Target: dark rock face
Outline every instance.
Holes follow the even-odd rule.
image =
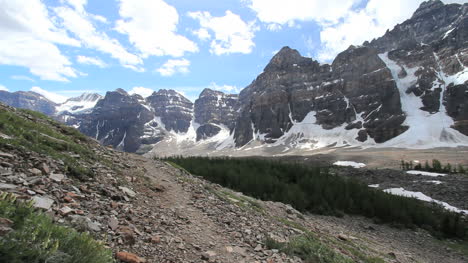
[[[218,126],[213,124],[208,123],[208,124],[201,125],[196,131],[197,136],[196,139],[198,141],[202,140],[207,139],[214,136],[220,132],[221,130],[222,129]]]
[[[444,95],[444,99],[447,105],[446,110],[447,108],[447,114],[454,119],[455,123],[453,128],[457,129],[457,130],[466,135],[468,135],[468,86],[466,82],[464,85],[450,85]]]
[[[241,146],[251,140],[254,133],[266,134],[267,141],[273,141],[281,136],[296,122],[302,121],[309,112],[315,111],[316,123],[320,125],[325,129],[331,129],[345,124],[350,129],[364,127],[367,134],[378,142],[383,142],[399,134],[406,129],[402,126],[404,118],[401,108],[399,94],[395,84],[391,82],[391,73],[385,69],[385,65],[379,58],[375,49],[363,47],[359,48],[352,47],[339,55],[331,65],[321,65],[317,62],[300,56],[296,50],[285,47],[275,56],[259,77],[240,94],[241,102],[243,106],[240,117],[237,122],[235,136],[237,145]],[[360,117],[364,118],[364,123],[359,124],[352,124]],[[256,130],[252,132],[252,123]]]
[[[105,145],[111,145],[119,149],[130,152],[134,152],[140,147],[144,129],[144,125],[154,118],[152,112],[142,105],[139,100],[140,96],[131,96],[122,90],[117,90],[113,92],[107,92],[105,97],[98,102],[91,113],[78,116],[81,120],[79,127],[80,131],[91,137],[93,137]]]
[[[189,100],[173,90],[167,90],[163,89],[154,93],[146,99],[146,100],[151,107],[154,108],[156,116],[160,117],[165,126],[166,130],[170,131],[181,132],[187,132],[190,126],[192,118],[193,112],[193,103]]]
[[[14,107],[27,109],[37,111],[45,114],[50,116],[55,113],[55,108],[57,104],[47,99],[43,96],[37,93],[29,91],[28,92],[20,91],[15,92],[11,93],[7,91],[0,91],[0,101],[6,104]]]
[[[194,118],[195,122],[203,126],[198,127],[200,131],[197,130],[197,140],[204,139],[215,136],[221,129],[215,125],[223,125],[230,130],[234,130],[236,118],[238,117],[238,111],[240,106],[238,96],[234,94],[226,94],[222,92],[209,89],[204,89],[195,103],[194,108]]]

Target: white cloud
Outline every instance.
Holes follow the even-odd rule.
[[[0,42],[0,64],[19,66],[28,68],[32,74],[36,75],[45,80],[68,81],[68,77],[76,77],[77,75],[68,58],[62,54],[56,44],[68,45],[77,47],[80,46],[80,42],[68,36],[65,30],[54,25],[45,5],[39,0],[9,0],[0,2],[0,34],[3,38]]]
[[[45,80],[68,81],[68,77],[77,77],[77,72],[71,66],[71,61],[61,53],[57,46],[49,42],[36,39],[23,35],[14,36],[11,33],[10,36],[0,42],[0,64],[13,65],[27,67],[32,74],[36,75]]]
[[[110,37],[105,33],[97,30],[93,23],[93,15],[88,13],[84,9],[84,7],[79,4],[74,4],[75,9],[64,6],[55,8],[54,11],[61,20],[61,25],[71,32],[87,47],[108,54],[115,59],[119,60],[123,66],[130,65],[136,66],[143,63],[140,57],[127,51],[116,39]],[[77,2],[81,3],[84,1],[79,1]]]
[[[10,79],[17,80],[23,80],[33,82],[34,82],[36,81],[32,78],[27,76],[21,75],[14,75],[10,77],[12,78]]]
[[[270,31],[278,31],[282,30],[282,26],[279,24],[275,23],[271,23],[267,25],[267,29]]]
[[[251,53],[255,43],[253,42],[254,34],[258,29],[253,22],[247,23],[243,21],[239,15],[235,14],[228,10],[226,11],[225,16],[218,17],[214,17],[208,12],[189,12],[188,15],[194,19],[199,21],[201,28],[195,32],[200,32],[200,30],[212,31],[214,34],[214,38],[211,43],[210,52],[218,55],[234,53],[240,53],[247,54]]]
[[[145,98],[151,96],[153,94],[154,90],[149,88],[141,87],[133,87],[128,93],[131,95],[136,94],[140,95]]]
[[[260,21],[270,24],[273,23],[283,25],[296,21],[313,21],[311,20],[333,23],[346,14],[351,8],[354,5],[363,0],[327,0],[326,2],[318,0],[241,0],[245,3],[256,13]]]
[[[141,73],[147,71],[142,67],[131,65],[123,65],[123,67],[128,68],[134,71]]]
[[[162,0],[120,0],[119,14],[123,19],[116,21],[116,30],[123,34],[127,34],[130,42],[139,50],[144,58],[150,56],[162,56],[166,55],[176,57],[181,57],[187,52],[198,52],[198,48],[195,43],[183,36],[176,33],[179,20],[179,16],[176,9]]]
[[[63,96],[56,93],[50,92],[39,87],[35,86],[31,88],[31,91],[35,92],[42,95],[46,98],[53,102],[57,103],[61,103],[65,102],[68,98],[68,97]]]
[[[238,93],[240,91],[236,86],[228,85],[219,85],[214,82],[212,82],[209,87],[211,89],[225,92],[230,93]]]
[[[97,66],[101,68],[103,68],[107,66],[107,64],[100,59],[98,58],[96,58],[84,56],[79,55],[78,57],[77,55],[77,62],[82,64],[93,65]]]
[[[9,91],[5,86],[0,84],[0,91]]]
[[[205,41],[211,39],[211,35],[206,28],[201,28],[197,30],[193,30],[192,33],[197,36],[200,40]]]
[[[177,73],[188,73],[189,71],[190,61],[186,59],[170,59],[159,68],[155,70],[158,72],[163,76],[171,76]]]

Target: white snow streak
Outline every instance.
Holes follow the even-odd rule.
[[[394,195],[395,195],[407,197],[412,197],[417,199],[420,200],[428,202],[433,202],[442,205],[445,209],[459,213],[463,213],[468,214],[468,210],[462,210],[448,204],[448,203],[441,201],[433,199],[430,197],[420,192],[416,192],[408,191],[403,188],[390,188],[392,189],[387,189],[383,191]]]

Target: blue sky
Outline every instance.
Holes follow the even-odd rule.
[[[249,84],[262,70],[277,50],[286,45],[299,50],[304,55],[324,63],[331,62],[336,55],[352,44],[358,44],[381,35],[388,29],[410,17],[422,0],[330,0],[326,1],[310,0],[107,0],[0,0],[0,88],[11,91],[32,90],[39,92],[58,102],[86,91],[102,93],[119,88],[145,94],[161,88],[175,89],[194,101],[202,89],[209,87],[227,92],[236,93]],[[467,2],[458,0],[447,0],[446,2]]]

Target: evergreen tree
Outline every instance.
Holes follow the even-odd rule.
[[[432,168],[434,172],[442,172],[443,170],[442,171],[442,166],[439,160],[435,159],[433,159],[432,164]]]

